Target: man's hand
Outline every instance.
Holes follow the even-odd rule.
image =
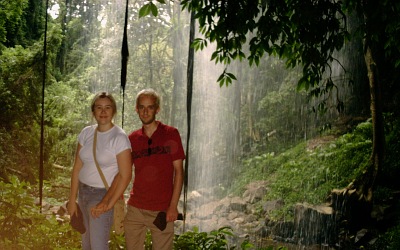
[[[167,209],[166,216],[166,221],[168,222],[172,222],[176,220],[177,220],[178,214],[178,209],[175,207],[170,207]]]

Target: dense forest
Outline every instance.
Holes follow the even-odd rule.
[[[25,204],[39,198],[61,205],[68,193],[69,172],[72,165],[77,135],[82,128],[93,123],[89,108],[90,99],[97,91],[108,91],[116,97],[118,104],[118,115],[115,122],[123,127],[127,133],[140,126],[133,107],[135,95],[141,88],[152,87],[162,95],[162,111],[158,118],[164,122],[178,127],[189,154],[189,191],[211,186],[223,187],[225,194],[238,191],[250,181],[272,173],[265,165],[272,165],[277,172],[300,156],[293,153],[294,159],[288,159],[289,152],[306,141],[327,136],[337,138],[360,129],[357,125],[367,122],[369,129],[361,128],[366,136],[362,160],[347,154],[350,164],[342,166],[343,171],[334,178],[336,182],[325,186],[324,194],[335,188],[355,189],[358,199],[368,204],[376,203],[375,193],[398,192],[399,150],[398,142],[400,87],[400,3],[388,1],[274,1],[147,1],[130,2],[126,9],[126,1],[84,0],[0,0],[0,181],[3,188],[21,192],[17,201],[11,202],[14,194],[0,191],[0,205],[1,243],[5,246],[18,238],[18,231],[12,228],[17,224],[27,228],[29,223],[23,215],[5,216],[11,211],[17,211],[11,204]],[[125,86],[121,86],[121,53],[125,29],[129,52]],[[346,146],[357,140],[355,135],[345,137]],[[326,153],[326,160],[339,164]],[[272,198],[283,194],[276,191],[271,193]],[[322,194],[314,203],[323,202]],[[210,176],[209,169],[219,169]],[[290,204],[300,201],[293,198]],[[115,238],[116,245],[122,239]],[[24,244],[33,240],[33,235]]]

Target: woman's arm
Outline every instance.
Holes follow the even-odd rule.
[[[82,147],[78,142],[77,148],[75,154],[75,159],[71,177],[71,182],[69,200],[67,208],[70,215],[74,215],[77,211],[76,202],[78,192],[79,184],[79,173],[83,165],[83,164],[79,156],[79,153]]]
[[[131,153],[130,149],[126,149],[117,155],[117,160],[119,172],[114,179],[110,187],[100,203],[96,207],[92,209],[92,216],[97,217],[101,214],[112,209],[117,201],[123,194],[130,182],[132,177],[132,170]]]

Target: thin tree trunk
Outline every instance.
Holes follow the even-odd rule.
[[[385,137],[384,136],[384,125],[382,108],[381,89],[377,69],[376,63],[375,63],[371,49],[367,44],[366,46],[365,54],[364,54],[368,75],[370,90],[370,94],[371,100],[370,107],[372,119],[373,127],[373,146],[370,160],[370,164],[358,189],[358,193],[367,201],[372,201],[372,191],[377,177],[382,167],[384,156]]]
[[[187,127],[186,150],[186,155],[184,171],[184,180],[183,193],[184,197],[183,212],[184,217],[183,220],[183,232],[187,231],[186,230],[186,223],[187,203],[187,199],[189,179],[189,164],[191,129],[191,119],[192,105],[193,83],[194,61],[194,52],[195,54],[194,48],[190,46],[193,43],[195,35],[195,12],[192,11],[190,14],[190,21],[189,44],[188,58],[187,75]]]

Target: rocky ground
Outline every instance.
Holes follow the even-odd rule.
[[[269,217],[270,212],[283,206],[283,200],[267,201],[261,201],[268,190],[268,183],[264,181],[258,181],[249,184],[241,196],[230,196],[220,199],[212,195],[218,192],[211,190],[200,190],[191,192],[188,196],[185,230],[191,230],[194,226],[199,227],[200,231],[207,232],[226,226],[231,227],[235,235],[239,236],[236,244],[247,238],[258,248],[274,245],[279,246],[285,246],[289,249],[344,249],[348,246],[367,245],[373,245],[377,237],[374,227],[378,225],[389,227],[392,220],[400,211],[394,212],[396,202],[385,204],[375,204],[368,210],[367,205],[359,202],[353,190],[345,189],[332,191],[330,198],[327,203],[315,206],[304,203],[294,206],[294,221],[272,221]],[[176,222],[176,233],[182,232],[183,222]],[[346,227],[342,228],[345,221]]]

